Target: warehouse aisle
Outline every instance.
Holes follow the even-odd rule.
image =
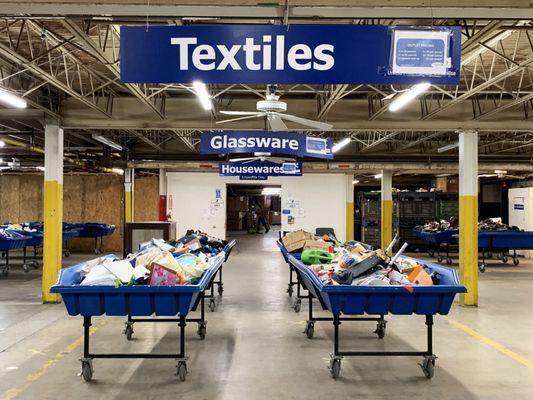
[[[315,339],[309,340],[303,335],[305,308],[297,315],[290,307],[291,302],[285,292],[289,272],[275,244],[277,231],[266,235],[238,235],[238,244],[224,270],[225,292],[217,312],[208,314],[207,340],[201,342],[196,335],[196,323],[188,326],[189,375],[186,382],[179,382],[174,375],[174,360],[95,360],[94,381],[87,385],[78,375],[81,346],[81,318],[67,317],[62,305],[44,306],[35,301],[40,288],[38,274],[16,281],[0,295],[0,359],[0,399],[50,399],[75,397],[79,399],[225,399],[384,399],[490,399],[528,398],[533,392],[533,342],[529,340],[533,327],[533,317],[528,309],[532,301],[533,263],[523,263],[520,268],[491,269],[481,277],[481,309],[454,308],[450,318],[436,317],[435,350],[439,357],[434,380],[428,381],[423,377],[416,358],[350,358],[343,361],[341,378],[334,382],[328,375],[327,364],[332,347],[332,329],[329,323],[316,323]],[[173,324],[136,324],[133,342],[125,341],[122,318],[96,318],[92,338],[95,351],[166,351],[177,347],[178,331]],[[422,348],[425,340],[423,317],[395,317],[390,319],[386,338],[380,341],[373,333],[374,323],[343,323],[342,340],[362,349]],[[508,352],[497,351],[494,344],[484,341],[484,336],[505,345]],[[523,310],[517,309],[516,304],[524,304]],[[68,262],[80,261],[78,256]]]

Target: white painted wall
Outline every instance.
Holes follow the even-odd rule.
[[[169,210],[173,221],[177,222],[177,237],[182,236],[189,228],[197,228],[220,238],[226,238],[226,184],[247,184],[281,185],[282,189],[282,210],[287,208],[287,202],[294,199],[300,205],[291,209],[296,223],[288,225],[288,215],[282,215],[282,229],[288,231],[303,229],[313,232],[316,227],[333,227],[339,239],[344,240],[346,235],[346,203],[347,193],[346,176],[342,174],[307,174],[300,177],[287,177],[271,178],[267,181],[241,181],[236,177],[222,177],[215,173],[184,173],[167,173],[167,191],[169,198]],[[218,189],[224,202],[220,207],[216,205],[216,193]]]

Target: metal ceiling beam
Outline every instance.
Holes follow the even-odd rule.
[[[159,151],[164,151],[162,147],[148,138],[143,134],[142,133],[132,129],[126,129],[125,131],[130,135],[135,137]]]
[[[62,25],[79,41],[81,42],[82,46],[87,47],[89,52],[97,59],[111,72],[112,72],[115,78],[120,78],[120,72],[118,62],[118,60],[111,59],[104,51],[99,44],[95,42],[92,38],[83,31],[80,26],[70,19],[61,20]],[[165,119],[164,115],[155,104],[154,101],[149,98],[147,94],[143,92],[139,85],[125,83],[122,85],[157,115],[162,119]],[[114,27],[108,27],[111,30],[110,35],[115,35]],[[108,43],[102,42],[104,46]],[[120,40],[117,36],[116,41]],[[151,97],[155,100],[155,96]]]
[[[430,112],[422,117],[423,120],[426,120],[451,107],[460,102],[465,100],[474,95],[481,92],[485,89],[522,70],[522,68],[527,67],[533,63],[533,56],[530,55],[529,57],[520,63],[504,71],[497,75],[474,87],[469,91],[459,96],[448,102],[442,106]]]
[[[490,7],[481,5],[474,7],[425,7],[349,6],[339,3],[343,6],[291,6],[288,15],[289,19],[300,18],[312,19],[321,18],[344,19],[448,19],[533,19],[533,9],[529,7]],[[147,7],[143,4],[99,4],[84,2],[73,3],[55,2],[51,0],[49,3],[21,2],[11,1],[0,3],[0,15],[10,16],[29,15],[36,17],[54,17],[59,15],[75,17],[82,16],[99,16],[108,18],[112,16],[133,17],[147,17]],[[227,4],[214,6],[188,5],[169,5],[151,4],[149,10],[149,16],[154,17],[162,17],[166,20],[176,18],[187,17],[277,19],[284,20],[286,7],[282,5],[276,6],[246,6]]]
[[[530,93],[530,94],[520,97],[510,102],[504,104],[487,112],[481,114],[476,117],[476,119],[485,118],[489,116],[491,116],[497,113],[506,109],[521,105],[523,103],[533,99],[533,93]]]

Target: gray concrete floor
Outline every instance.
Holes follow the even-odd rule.
[[[288,270],[275,244],[276,231],[266,236],[238,235],[238,244],[224,270],[225,293],[216,312],[206,314],[209,320],[206,341],[200,341],[196,335],[196,324],[188,325],[186,347],[190,357],[187,382],[177,381],[173,360],[95,360],[94,381],[86,384],[78,375],[82,328],[80,317],[68,317],[62,305],[40,305],[40,271],[25,273],[13,268],[8,278],[0,278],[0,399],[50,399],[61,398],[94,399],[168,399],[181,397],[191,399],[389,399],[533,399],[533,315],[531,308],[533,297],[533,262],[522,262],[519,268],[491,261],[486,273],[480,276],[480,307],[462,308],[455,304],[450,315],[436,317],[434,350],[438,356],[435,376],[430,382],[424,378],[418,365],[420,358],[344,358],[340,377],[336,382],[328,376],[327,364],[332,347],[333,328],[330,322],[316,323],[314,339],[310,340],[304,336],[305,306],[299,315],[290,308],[291,301],[285,292],[288,278]],[[94,333],[91,337],[94,351],[150,352],[176,350],[178,343],[178,331],[174,324],[136,324],[133,342],[127,342],[122,334],[124,318],[103,317],[94,319]],[[387,337],[380,341],[373,333],[374,323],[343,323],[341,336],[344,345],[354,349],[423,349],[425,341],[424,317],[388,317]],[[94,257],[90,255],[74,255],[64,262],[70,264]]]

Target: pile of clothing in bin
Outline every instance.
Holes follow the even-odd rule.
[[[478,223],[478,230],[501,231],[520,231],[520,228],[513,226],[508,225],[501,222],[501,218],[492,218],[483,220]]]
[[[12,228],[7,229],[9,228],[3,229],[5,228],[1,228],[0,231],[0,237],[8,239],[15,238],[17,238],[21,236],[20,234],[12,232],[8,232],[10,231],[8,230]]]
[[[142,244],[138,252],[129,255],[124,259],[119,259],[114,256],[105,256],[87,262],[80,271],[80,285],[102,285],[119,287],[126,285],[149,285],[153,286],[186,285],[198,283],[206,270],[210,268],[214,259],[224,248],[227,242],[211,237],[204,233],[197,231],[188,231],[187,235],[175,241],[167,242],[161,239],[153,239],[149,242]]]
[[[452,216],[449,220],[432,221],[428,221],[423,225],[418,228],[426,232],[437,232],[449,230],[457,230],[459,225],[458,218]]]
[[[356,286],[363,285],[382,286],[401,285],[409,289],[415,285],[429,286],[438,284],[439,276],[428,270],[426,266],[411,258],[401,256],[401,252],[406,249],[406,244],[391,259],[383,249],[374,249],[363,243],[352,241],[341,243],[332,237],[327,235],[323,237],[315,237],[311,234],[303,231],[298,231],[287,235],[281,240],[287,248],[286,242],[290,247],[292,252],[301,251],[301,261],[310,268],[323,284],[342,285],[352,285]],[[301,242],[294,242],[299,238]]]

